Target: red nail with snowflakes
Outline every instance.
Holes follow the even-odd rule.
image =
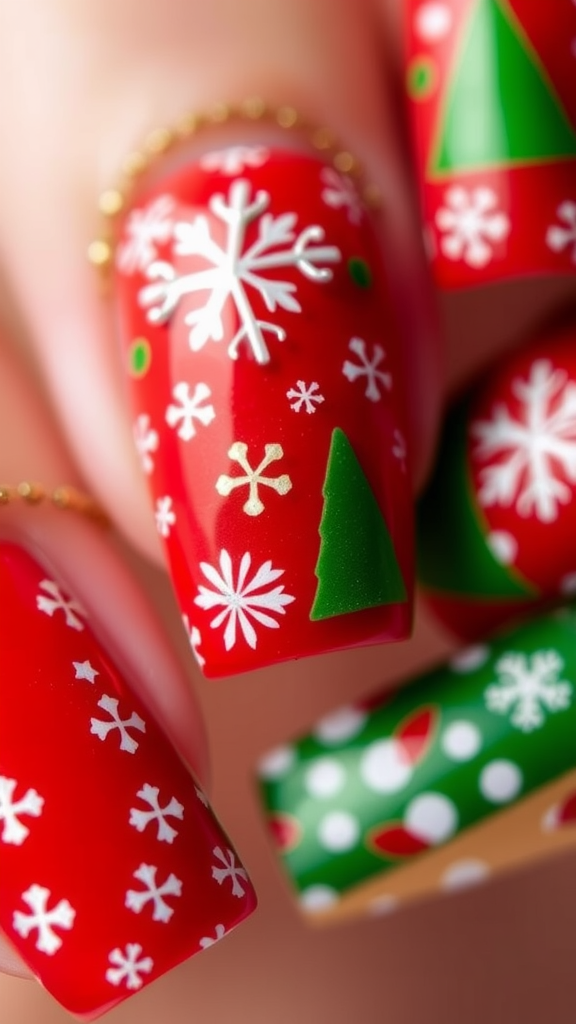
[[[434,475],[418,506],[418,569],[421,582],[436,613],[455,634],[466,639],[476,638],[535,607],[575,595],[576,589],[576,327],[537,340],[508,356],[452,408],[445,425]]]
[[[555,0],[553,18],[546,5],[527,0],[409,0],[406,5],[407,55],[407,87],[429,252],[436,281],[446,289],[535,274],[574,274],[576,270],[576,92],[573,87],[576,56],[576,7],[572,0]]]
[[[165,542],[174,585],[198,660],[206,676],[228,675],[307,655],[405,638],[410,632],[413,582],[412,514],[397,333],[375,229],[351,182],[314,157],[262,147],[232,147],[206,155],[143,192],[121,226],[116,255],[116,286],[134,416],[135,439],[155,503],[157,527]]]
[[[251,883],[198,786],[97,640],[83,610],[25,550],[9,542],[0,543],[0,590],[2,594],[2,714],[0,718],[0,928],[39,981],[68,1011],[82,1019],[93,1019],[226,934],[256,907]]]

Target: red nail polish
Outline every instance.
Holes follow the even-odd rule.
[[[313,157],[261,147],[234,147],[207,155],[143,193],[123,224],[118,246],[116,278],[126,362],[135,417],[135,438],[155,503],[157,526],[165,541],[175,589],[206,676],[227,675],[302,656],[407,637],[410,630],[413,576],[411,497],[406,460],[403,387],[399,367],[399,343],[388,298],[385,274],[373,227],[351,182]]]
[[[552,18],[544,5],[522,0],[409,0],[407,7],[407,86],[430,254],[435,277],[443,288],[461,287],[530,274],[574,274],[576,270],[576,94],[573,87],[576,8],[571,0],[557,0]]]
[[[101,647],[81,607],[22,549],[10,543],[0,544],[0,588],[2,595],[2,714],[0,718],[0,928],[41,983],[70,1012],[86,1020],[99,1015],[223,935],[249,914],[255,905],[254,890],[203,796],[167,741]]]

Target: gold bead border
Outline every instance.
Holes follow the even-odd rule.
[[[6,505],[15,501],[22,501],[28,505],[33,506],[46,502],[60,510],[73,511],[81,514],[102,525],[109,525],[109,520],[102,508],[88,495],[69,485],[60,485],[51,490],[36,482],[24,481],[16,485],[0,484],[0,506]]]
[[[140,148],[128,154],[121,167],[117,185],[102,192],[97,203],[104,222],[101,237],[92,241],[88,248],[88,259],[95,268],[106,272],[113,261],[115,242],[115,221],[126,208],[135,187],[152,165],[161,157],[189,141],[207,128],[243,121],[268,123],[287,131],[298,130],[316,151],[320,152],[334,169],[353,180],[361,197],[369,208],[380,208],[381,196],[377,186],[363,181],[362,169],[357,159],[341,143],[331,130],[310,124],[293,106],[270,107],[263,99],[257,97],[244,100],[237,104],[218,103],[203,113],[187,113],[172,126],[159,128],[150,132]]]

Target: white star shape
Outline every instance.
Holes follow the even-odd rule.
[[[82,662],[74,662],[72,663],[75,670],[75,679],[83,679],[93,684],[97,675],[99,675],[98,671],[94,669],[89,660]]]

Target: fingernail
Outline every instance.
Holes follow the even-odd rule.
[[[560,3],[551,19],[541,4],[505,4],[497,0],[438,3],[409,0],[407,7],[407,85],[416,156],[432,266],[438,283],[447,289],[532,274],[574,274],[576,270],[576,104],[573,83],[576,18],[573,3]]]
[[[576,847],[576,830],[573,826],[576,778],[576,611],[572,608],[543,617],[491,642],[464,649],[448,664],[401,689],[359,706],[340,709],[320,721],[310,735],[269,753],[259,765],[260,786],[268,824],[302,912],[320,924],[355,915],[387,913],[413,898],[463,888],[560,850]]]
[[[399,366],[399,347],[376,233],[351,182],[311,155],[261,146],[229,148],[202,156],[143,193],[124,222],[117,250],[116,278],[137,445],[155,504],[156,522],[165,543],[174,585],[206,676],[228,675],[307,655],[405,638],[410,630],[413,581],[411,503],[404,428],[404,395]]]
[[[232,929],[255,908],[255,896],[247,875],[212,813],[204,795],[102,647],[79,604],[20,545],[0,543],[0,587],[2,595],[3,700],[0,721],[0,927],[41,984],[70,1012],[86,1020],[98,1016]]]
[[[472,639],[541,603],[571,597],[576,591],[576,332],[573,328],[537,340],[505,358],[451,410],[444,429],[435,474],[418,507],[418,570],[421,581],[436,613],[451,630],[463,638]]]

